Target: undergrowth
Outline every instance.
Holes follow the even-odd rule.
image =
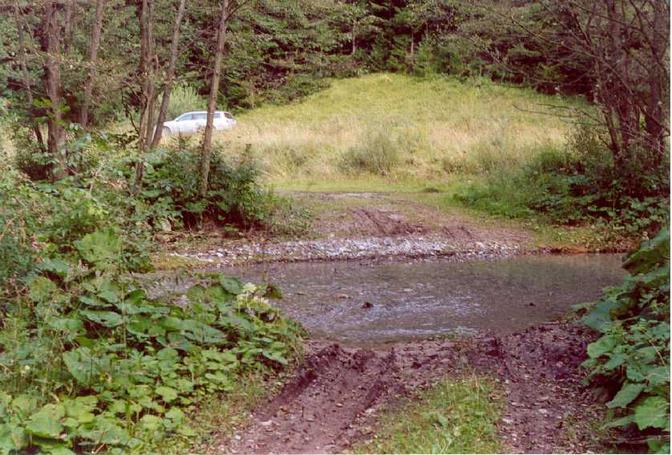
[[[252,164],[230,164],[213,157],[211,189],[204,199],[196,194],[195,151],[177,144],[146,156],[146,182],[138,196],[130,191],[134,160],[130,159],[124,137],[108,138],[84,138],[79,152],[92,155],[92,159],[72,161],[71,175],[59,181],[33,180],[4,161],[0,166],[0,342],[0,453],[101,453],[150,452],[168,441],[188,445],[197,433],[187,424],[208,399],[240,390],[239,380],[272,377],[298,355],[302,330],[267,303],[266,298],[277,294],[272,288],[241,283],[235,278],[215,274],[197,275],[195,284],[182,295],[154,298],[131,274],[150,270],[149,254],[155,247],[152,240],[157,232],[182,227],[196,220],[243,229],[255,226],[269,230],[276,198],[258,185]]]
[[[665,228],[654,239],[643,244],[640,249],[628,256],[623,266],[630,274],[622,285],[608,290],[596,304],[590,306],[582,322],[601,333],[600,338],[588,346],[588,359],[583,365],[589,370],[589,379],[598,387],[607,388],[612,399],[606,404],[610,411],[609,427],[617,427],[636,435],[625,439],[631,441],[644,440],[650,451],[669,454],[670,388],[670,244],[669,229]]]
[[[573,133],[566,149],[549,148],[540,152],[530,161],[519,167],[503,167],[476,177],[461,185],[452,197],[460,204],[500,216],[515,218],[538,218],[557,224],[572,226],[590,225],[604,233],[613,241],[623,237],[648,238],[669,222],[669,175],[666,167],[667,159],[656,165],[645,152],[632,158],[618,169],[610,153],[599,140],[596,132],[581,127]]]
[[[110,452],[146,451],[169,435],[176,434],[186,438],[194,435],[194,430],[185,424],[186,414],[204,398],[233,389],[238,376],[246,371],[268,371],[287,364],[296,354],[300,330],[264,301],[268,288],[242,284],[238,279],[218,275],[204,276],[179,299],[168,301],[150,298],[144,288],[127,276],[121,239],[112,229],[90,233],[73,243],[74,251],[53,256],[40,262],[36,271],[27,281],[28,294],[5,304],[2,330],[0,334],[0,381],[4,384],[0,397],[0,447],[5,451],[38,449],[47,453],[69,453],[73,450],[96,453],[104,449]]]

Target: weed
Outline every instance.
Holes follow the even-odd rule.
[[[487,378],[472,376],[460,378],[446,378],[420,395],[418,400],[406,403],[397,410],[389,412],[382,417],[377,435],[371,441],[356,448],[356,453],[495,453],[500,447],[495,424],[499,417],[503,405],[493,382]]]
[[[354,174],[362,172],[383,176],[389,175],[399,164],[400,160],[399,143],[382,131],[378,131],[374,133],[368,133],[366,138],[359,147],[354,147],[343,154],[339,163],[339,168],[346,174]]]

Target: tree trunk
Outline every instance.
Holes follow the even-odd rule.
[[[204,197],[207,192],[212,148],[212,140],[214,116],[221,73],[221,65],[223,58],[225,39],[229,10],[229,0],[223,0],[222,5],[220,21],[217,34],[217,43],[213,73],[208,101],[207,118],[202,145],[201,164],[200,187],[200,195]]]
[[[175,20],[171,44],[169,65],[167,70],[166,79],[163,92],[161,105],[156,123],[156,126],[151,143],[151,148],[157,147],[161,139],[163,131],[162,126],[166,119],[172,89],[174,81],[175,70],[178,53],[179,40],[180,34],[180,28],[186,5],[186,0],[180,0]]]
[[[61,82],[60,77],[59,49],[60,45],[60,30],[57,19],[57,8],[53,1],[46,1],[45,6],[42,27],[42,50],[45,54],[44,65],[44,80],[45,90],[50,103],[50,113],[47,120],[48,132],[47,149],[54,159],[52,175],[56,181],[66,176],[67,170],[67,162],[64,148],[65,134],[62,122],[60,91]]]
[[[17,41],[19,65],[21,69],[22,81],[26,94],[26,100],[28,105],[26,110],[31,126],[40,149],[43,153],[47,152],[43,137],[42,132],[33,115],[34,101],[30,76],[27,66],[25,51],[25,43],[22,25],[20,19],[20,12],[18,4],[14,4],[14,14],[17,31]]]
[[[92,95],[93,87],[97,71],[97,58],[101,37],[103,18],[105,6],[105,0],[96,0],[95,20],[92,29],[90,42],[88,59],[89,69],[87,78],[85,82],[84,91],[80,113],[80,123],[83,128],[86,128],[88,124],[88,110]]]
[[[645,127],[655,154],[655,165],[660,166],[665,154],[665,131],[663,126],[668,122],[664,107],[667,103],[669,96],[664,87],[669,87],[669,71],[666,65],[665,46],[658,37],[668,37],[664,42],[669,42],[669,8],[665,2],[659,2],[653,1],[653,26],[650,32],[651,62],[648,74],[649,98],[645,112]],[[638,10],[637,14],[642,14]]]
[[[141,115],[139,129],[139,156],[136,165],[136,173],[133,188],[133,193],[136,194],[140,191],[144,174],[144,155],[147,150],[150,141],[152,117],[153,117],[153,107],[155,96],[154,92],[153,49],[152,22],[152,0],[142,0],[140,14],[140,33],[141,39],[139,69],[140,78],[142,82],[141,95]]]
[[[73,35],[74,26],[73,21],[76,16],[76,0],[69,0],[65,5],[65,15],[64,19],[63,40],[62,38],[63,46],[63,54],[67,54],[69,51],[70,45],[72,41]]]

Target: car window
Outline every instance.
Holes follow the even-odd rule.
[[[179,122],[182,121],[192,120],[193,118],[193,114],[184,114],[174,120]]]
[[[228,112],[225,112],[224,114],[226,118],[231,119],[233,119],[234,118],[232,114]]]
[[[216,118],[220,119],[222,116],[223,115],[219,112],[215,112],[217,113],[214,113],[214,118]]]
[[[206,120],[207,118],[207,113],[196,113],[198,114],[193,114],[194,118],[192,119],[197,120]]]

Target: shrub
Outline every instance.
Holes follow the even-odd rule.
[[[388,175],[397,167],[400,162],[400,146],[399,141],[382,131],[378,131],[374,133],[368,132],[361,145],[350,149],[342,155],[339,164],[339,168],[346,173],[369,173],[384,176]]]
[[[197,147],[192,147],[185,143],[179,143],[174,147],[156,150],[146,156],[146,172],[142,190],[139,196],[140,202],[149,210],[148,214],[151,225],[158,228],[160,223],[165,220],[191,227],[206,221],[247,229],[254,227],[265,227],[271,224],[271,215],[275,199],[271,192],[261,187],[257,182],[259,171],[255,163],[250,161],[233,164],[227,163],[216,149],[212,155],[208,192],[204,198],[199,195],[199,174],[200,152]]]
[[[106,138],[102,134],[84,132],[77,124],[71,124],[66,130],[66,142],[64,149],[68,174],[73,175],[78,175],[90,173],[100,164],[100,150],[106,143]],[[13,156],[13,163],[16,168],[28,176],[31,180],[38,181],[49,180],[55,162],[53,156],[42,150],[32,138],[32,131],[21,124],[14,123],[12,130],[12,139],[16,146]]]
[[[666,169],[658,168],[642,169],[637,163],[617,171],[610,153],[590,130],[580,129],[573,136],[568,150],[546,149],[537,154],[535,158],[518,169],[502,166],[482,178],[461,187],[455,194],[455,199],[461,203],[497,214],[515,217],[525,217],[535,214],[540,214],[559,224],[574,225],[589,223],[608,227],[612,236],[651,236],[669,222],[669,186]]]
[[[621,286],[608,290],[600,300],[592,306],[582,320],[585,324],[601,333],[601,337],[588,346],[588,360],[584,363],[594,384],[606,384],[618,390],[606,405],[611,411],[611,420],[608,425],[612,427],[634,427],[642,433],[651,451],[669,454],[670,384],[670,303],[670,270],[669,229],[665,228],[652,240],[645,243],[625,260],[624,266],[631,274]]]
[[[205,110],[206,104],[202,97],[198,95],[197,91],[192,86],[184,84],[180,84],[175,86],[171,92],[170,100],[167,114],[169,119],[173,119],[186,112],[197,110]]]

